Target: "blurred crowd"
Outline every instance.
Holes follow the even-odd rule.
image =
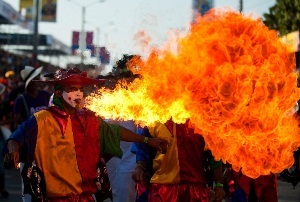
[[[14,102],[14,101],[19,94],[23,93],[24,89],[24,80],[22,80],[20,72],[26,67],[24,66],[30,66],[35,68],[43,66],[43,71],[54,71],[60,68],[39,60],[35,61],[30,57],[28,55],[24,55],[12,53],[2,49],[0,49],[0,71],[1,97],[0,102],[1,100],[1,116],[0,123],[7,120],[7,119],[11,118],[11,114]]]

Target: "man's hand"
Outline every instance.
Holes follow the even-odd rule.
[[[144,180],[145,176],[144,176],[146,168],[146,163],[142,161],[139,161],[139,163],[138,161],[134,171],[132,175],[132,178],[136,183],[141,181]]]
[[[134,171],[132,175],[132,178],[136,183],[142,181],[144,178],[144,170],[140,167],[137,166]]]
[[[150,146],[157,149],[160,153],[165,154],[167,152],[168,142],[169,141],[159,138],[149,138],[148,142],[149,146]]]
[[[7,144],[8,149],[8,153],[5,155],[4,160],[4,167],[8,169],[11,168],[20,168],[18,167],[19,161],[19,147],[18,143],[14,140],[9,140]]]

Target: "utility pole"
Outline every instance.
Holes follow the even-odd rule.
[[[83,71],[84,68],[84,52],[86,49],[86,40],[85,23],[85,16],[86,6],[82,6],[82,20],[80,36],[80,55],[81,59],[80,64]]]
[[[98,3],[102,3],[106,1],[104,0],[97,0],[91,3],[86,5],[82,5],[76,1],[74,0],[67,0],[74,3],[81,7],[82,11],[82,15],[81,28],[79,40],[80,58],[80,66],[83,70],[84,68],[84,53],[86,50],[86,34],[85,27],[86,19],[85,21],[86,15],[86,9],[89,7],[94,5]]]
[[[242,12],[243,10],[243,0],[239,0],[239,11]]]
[[[34,21],[34,25],[33,42],[33,48],[32,57],[34,64],[35,65],[36,65],[38,53],[39,39],[39,34],[38,30],[39,20],[40,8],[39,10],[40,6],[40,0],[36,0],[34,1],[35,3],[35,10]]]

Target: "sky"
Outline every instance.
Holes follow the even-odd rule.
[[[82,8],[86,7],[85,24],[84,22],[85,31],[94,31],[94,44],[102,46],[106,46],[111,53],[113,57],[118,57],[125,53],[137,53],[143,51],[135,36],[141,31],[144,31],[145,35],[151,39],[151,46],[161,46],[170,38],[170,34],[176,30],[187,30],[192,17],[192,1],[186,0],[58,0],[57,15],[57,23],[39,22],[39,33],[46,34],[50,34],[67,45],[71,46],[72,31],[80,31],[82,26]],[[259,17],[263,13],[268,12],[269,7],[275,5],[275,0],[244,0],[243,13],[253,13]],[[215,7],[229,7],[235,10],[239,10],[239,0],[214,0]],[[19,0],[3,0],[12,5],[17,10],[19,10]]]

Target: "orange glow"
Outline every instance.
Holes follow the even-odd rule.
[[[99,95],[93,95],[88,98],[87,107],[102,116],[107,118],[132,119],[143,125],[152,125],[155,121],[166,122],[171,116],[176,123],[182,123],[189,118],[196,131],[204,136],[205,141],[215,157],[233,165],[233,169],[238,170],[242,167],[242,172],[246,175],[253,178],[273,172],[277,173],[293,164],[293,153],[300,145],[298,122],[295,116],[287,115],[300,97],[300,92],[296,85],[295,61],[277,36],[275,31],[271,31],[259,20],[231,11],[214,10],[209,14],[198,18],[196,23],[192,25],[190,32],[184,38],[178,39],[177,52],[166,49],[161,51],[156,50],[145,60],[136,64],[139,68],[134,70],[143,76],[142,80],[137,80],[127,87],[127,89],[119,87],[113,92],[103,89],[99,90]]]

